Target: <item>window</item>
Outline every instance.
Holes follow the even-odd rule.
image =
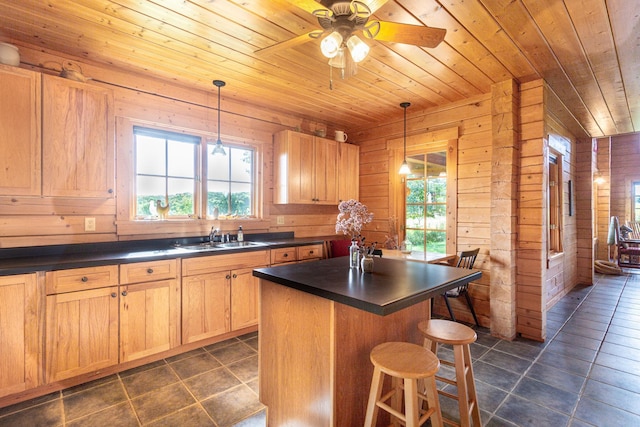
[[[548,166],[548,250],[550,254],[562,252],[562,203],[563,199],[562,170],[562,155],[551,153],[550,152]]]
[[[251,146],[236,146],[225,144],[226,155],[212,155],[213,144],[204,144],[202,136],[190,135],[169,131],[133,126],[135,158],[135,218],[140,219],[158,219],[158,204],[165,207],[168,200],[170,208],[167,217],[171,219],[212,217],[216,208],[221,219],[233,216],[255,216],[255,148]]]
[[[193,217],[196,213],[197,191],[197,167],[200,138],[182,134],[138,127],[134,128],[136,196],[136,210],[135,214],[137,218],[153,218],[158,216],[157,204],[165,206],[168,201],[170,207],[167,217]]]
[[[447,188],[446,151],[439,151],[423,154],[419,154],[406,157],[412,173],[406,176],[405,193],[406,219],[406,238],[412,242],[414,251],[441,253],[446,253],[446,206]]]
[[[640,182],[632,182],[632,220],[640,223]]]
[[[216,207],[220,215],[252,216],[253,212],[252,190],[254,182],[254,150],[230,146],[224,147],[228,155],[224,156],[211,154],[214,144],[210,143],[208,150],[207,209],[207,215],[213,215]]]

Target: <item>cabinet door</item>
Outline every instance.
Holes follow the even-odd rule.
[[[39,308],[35,273],[23,275],[7,276],[0,277],[0,347],[1,351],[0,374],[0,397],[23,391],[38,386],[39,348],[40,336],[38,327],[39,323],[38,318]]]
[[[114,286],[105,288],[51,295],[46,296],[46,377],[48,382],[53,382],[102,369],[118,363],[118,288]]]
[[[313,148],[314,136],[293,132],[287,132],[287,153],[285,157],[287,162],[285,166],[287,170],[286,184],[288,187],[288,203],[313,203],[315,199],[315,177],[314,152]]]
[[[0,65],[0,195],[40,195],[41,179],[41,111],[40,104],[41,94],[40,73],[9,66]]]
[[[161,281],[120,286],[120,338],[121,362],[129,361],[168,350],[180,344],[179,329],[180,322],[179,299],[179,285],[177,280],[166,280]]]
[[[230,331],[230,274],[228,270],[224,272],[211,273],[182,277],[182,344],[193,342],[223,334]]]
[[[252,274],[252,269],[242,269],[231,271],[231,329],[235,330],[258,324],[259,308],[259,279]]]
[[[43,192],[45,196],[90,197],[113,198],[115,164],[114,159],[114,136],[112,102],[112,94],[110,90],[53,76],[43,75],[43,117]]]
[[[338,162],[338,172],[337,176],[338,182],[338,202],[354,199],[358,200],[359,192],[359,147],[353,144],[339,143],[338,153],[339,157]]]
[[[338,204],[338,199],[337,169],[338,153],[337,142],[333,140],[327,139],[315,138],[314,145],[314,184],[315,188],[314,197],[314,203],[321,204]]]

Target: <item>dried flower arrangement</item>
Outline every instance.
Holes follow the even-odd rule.
[[[337,217],[335,232],[337,233],[341,232],[346,235],[349,234],[352,240],[359,240],[362,227],[373,220],[373,213],[368,212],[367,206],[360,202],[354,199],[349,199],[351,200],[341,202],[338,206],[339,213]]]

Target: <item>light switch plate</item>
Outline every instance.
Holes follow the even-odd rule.
[[[284,216],[277,216],[277,225],[284,225],[285,221],[284,220]]]

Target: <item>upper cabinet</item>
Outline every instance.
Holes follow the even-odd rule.
[[[337,173],[338,143],[332,140],[291,131],[282,131],[274,135],[274,204],[324,204],[329,205],[338,203]]]
[[[43,154],[43,196],[114,198],[115,178],[115,170],[113,110],[113,96],[111,90],[54,76],[43,75],[42,102]]]
[[[338,202],[353,199],[358,199],[359,195],[359,146],[346,143],[338,143]]]
[[[40,195],[41,187],[41,143],[40,139],[41,121],[41,74],[16,67],[0,65],[0,195],[18,195],[23,196]]]

